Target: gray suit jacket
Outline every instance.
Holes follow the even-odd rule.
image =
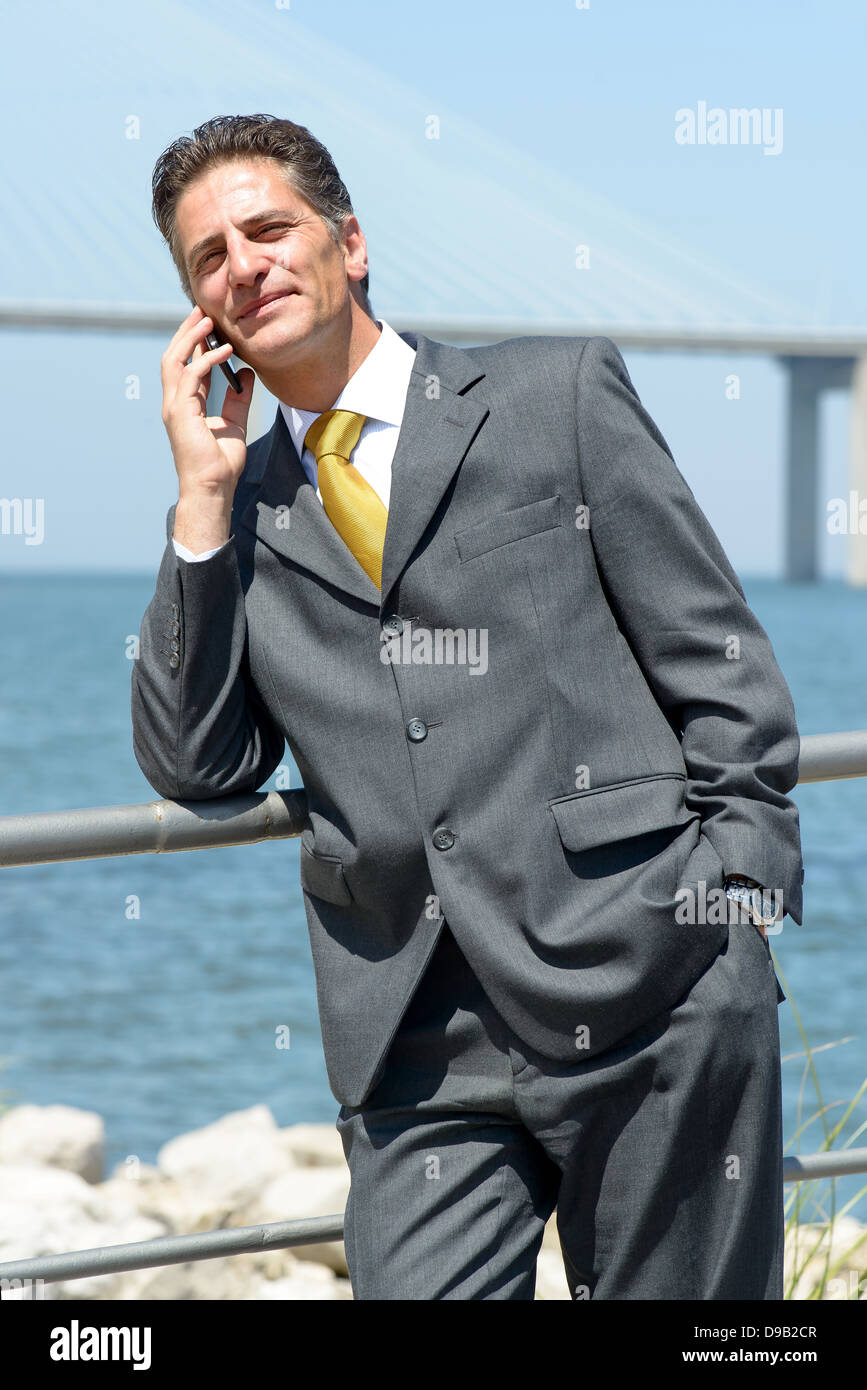
[[[305,475],[279,409],[270,432],[251,444],[234,502],[231,543],[208,561],[187,564],[170,545],[175,508],[167,514],[167,542],[132,676],[133,749],[147,780],[162,797],[193,800],[256,790],[278,766],[287,740],[303,779],[309,813],[299,850],[329,1084],[340,1103],[360,1106],[380,1076],[390,1042],[446,920],[492,1002],[519,1037],[549,1058],[574,1062],[597,1054],[684,996],[726,942],[728,924],[677,921],[679,890],[720,889],[726,872],[741,872],[782,893],[785,910],[800,924],[803,875],[797,806],[786,795],[798,779],[799,735],[788,685],[725,553],[632,386],[620,353],[608,338],[527,337],[464,350],[405,332],[417,355],[394,461],[380,594],[334,530]]]

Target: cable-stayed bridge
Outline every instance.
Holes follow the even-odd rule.
[[[82,10],[70,0],[58,0],[48,25],[36,10],[16,13],[7,26],[10,51],[39,51],[42,71],[64,70],[75,54],[75,102],[69,88],[34,104],[30,65],[10,63],[4,81],[8,101],[27,110],[27,140],[7,142],[3,155],[4,217],[0,230],[0,328],[152,333],[164,342],[189,310],[167,252],[150,219],[150,178],[157,156],[170,141],[217,113],[265,111],[304,123],[332,151],[369,244],[373,310],[399,330],[411,328],[454,343],[479,343],[528,334],[604,334],[627,349],[762,354],[779,362],[788,380],[784,507],[786,577],[806,581],[818,574],[818,538],[826,513],[819,496],[818,405],[824,390],[848,388],[851,402],[849,489],[867,508],[867,324],[835,324],[748,281],[646,219],[580,185],[581,141],[576,139],[574,167],[553,169],[515,147],[504,133],[483,130],[433,105],[429,97],[307,30],[287,11],[244,0],[213,0],[206,12],[185,0],[154,0],[129,52],[130,16],[108,5]],[[849,530],[849,582],[867,586],[867,515],[864,532]],[[257,384],[250,437],[270,427],[274,400]]]

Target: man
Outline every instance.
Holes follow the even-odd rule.
[[[287,739],[305,784],[308,812],[299,854],[327,1066],[351,1178],[344,1242],[357,1299],[532,1299],[543,1226],[554,1209],[574,1299],[773,1299],[782,1297],[782,1158],[777,983],[763,929],[781,904],[800,923],[802,871],[797,806],[785,795],[797,781],[799,738],[789,689],[725,554],[633,388],[618,349],[606,338],[525,338],[464,350],[392,328],[369,311],[367,245],[329,152],[302,127],[267,116],[217,118],[167,149],[154,172],[154,214],[194,306],[162,357],[163,415],[180,481],[154,597],[145,614],[131,692],[135,754],[160,796],[193,800],[256,790],[276,768]],[[254,372],[281,402],[271,430],[246,448],[246,424]],[[235,350],[243,392],[227,390],[221,417],[204,418],[211,371]],[[731,913],[722,886],[734,876],[775,896]],[[214,325],[230,346],[202,350]]]

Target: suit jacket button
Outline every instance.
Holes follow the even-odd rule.
[[[171,606],[172,615],[175,619],[179,618],[180,614],[179,604],[173,602]]]
[[[386,635],[391,636],[399,635],[403,629],[403,623],[401,618],[397,615],[391,614],[382,622],[382,630]]]
[[[172,652],[169,658],[169,665],[173,668],[179,667],[180,663],[180,657],[176,652]]]
[[[428,731],[428,727],[420,718],[413,718],[406,724],[406,730],[408,737],[411,741],[421,741],[426,738]]]
[[[172,637],[170,644],[171,651],[175,653],[179,652],[180,648],[180,643],[178,637]]]
[[[180,636],[180,625],[178,621],[173,621],[171,625],[171,631],[174,636]]]
[[[455,835],[446,827],[441,826],[436,829],[432,837],[434,846],[440,850],[446,850],[454,845]]]

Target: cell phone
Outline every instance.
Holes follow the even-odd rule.
[[[218,364],[231,387],[239,394],[243,392],[243,387],[239,378],[227,360]],[[212,350],[222,345],[228,341],[220,333],[216,328],[206,335],[205,339],[208,349]]]

